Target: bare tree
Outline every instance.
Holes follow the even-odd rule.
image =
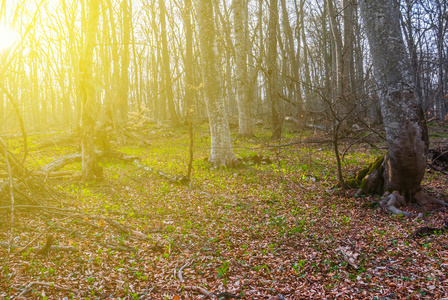
[[[277,37],[278,15],[278,0],[270,0],[268,34],[268,54],[267,56],[268,70],[269,98],[271,102],[272,125],[273,129],[271,140],[280,140],[282,135],[283,119],[279,101],[278,88],[278,66],[277,57],[278,53],[277,48],[277,43],[278,39]]]
[[[81,139],[82,153],[82,176],[83,180],[89,180],[102,175],[102,169],[97,164],[95,155],[94,134],[94,128],[95,120],[94,116],[95,92],[93,81],[93,77],[94,51],[96,35],[98,27],[98,22],[100,13],[99,6],[100,4],[98,0],[88,0],[88,18],[86,27],[84,27],[85,37],[83,51],[80,59],[79,68],[80,73],[79,84],[81,103],[81,123],[82,135]]]
[[[249,90],[251,88],[248,81],[247,58],[246,40],[247,36],[245,29],[245,20],[247,17],[245,13],[245,5],[247,5],[247,1],[243,0],[234,0],[233,3],[234,20],[235,42],[235,54],[236,68],[238,95],[237,99],[239,122],[239,130],[238,135],[242,137],[249,137],[253,136],[252,108]]]
[[[414,88],[414,82],[409,60],[402,37],[398,7],[385,0],[370,1],[366,0],[360,0],[361,10],[367,33],[376,77],[382,87],[381,108],[386,134],[388,152],[384,159],[382,176],[384,180],[384,188],[398,191],[387,196],[388,209],[395,213],[402,213],[395,206],[405,200],[415,199],[420,202],[436,200],[422,192],[421,184],[427,164],[426,154],[427,148],[424,137],[424,133],[426,125],[420,121],[421,116]]]
[[[170,117],[172,125],[178,125],[178,119],[174,104],[173,96],[173,92],[171,78],[170,61],[168,45],[167,41],[166,18],[166,13],[165,0],[159,0],[160,17],[160,21],[162,30],[161,32],[162,46],[162,53],[163,65],[165,77],[165,89],[166,97],[168,104]]]
[[[211,150],[209,160],[210,163],[217,166],[233,166],[238,163],[232,149],[229,125],[227,115],[222,97],[222,88],[220,83],[217,79],[218,70],[217,61],[217,51],[215,37],[215,26],[212,20],[214,20],[213,13],[213,6],[211,0],[200,0],[198,3],[198,14],[199,36],[201,54],[203,83],[211,132]]]

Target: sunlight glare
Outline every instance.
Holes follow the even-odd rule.
[[[8,27],[2,24],[0,24],[0,51],[9,47],[13,45],[18,36],[18,34]]]

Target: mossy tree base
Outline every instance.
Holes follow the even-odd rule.
[[[415,214],[403,211],[398,208],[408,202],[416,202],[422,205],[429,204],[438,204],[448,206],[448,203],[430,196],[423,192],[419,185],[414,191],[407,190],[389,189],[385,188],[385,176],[391,172],[387,172],[387,163],[388,159],[387,154],[377,158],[377,159],[366,168],[359,171],[355,177],[347,181],[347,186],[354,188],[358,188],[356,195],[375,194],[380,194],[384,192],[383,199],[379,202],[381,206],[391,213],[395,214],[399,214],[407,216],[415,216]]]

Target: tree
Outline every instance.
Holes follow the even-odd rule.
[[[239,122],[239,130],[238,135],[242,137],[249,137],[253,136],[253,128],[251,100],[249,97],[249,89],[251,88],[248,81],[246,40],[247,36],[245,30],[245,23],[244,19],[247,18],[243,4],[246,0],[233,0],[234,21],[235,41],[235,51],[236,71],[238,95],[237,99]]]
[[[271,103],[272,124],[273,130],[272,136],[272,140],[281,140],[283,121],[280,108],[278,89],[278,73],[277,53],[278,55],[277,46],[278,6],[278,0],[271,0],[270,3],[268,33],[268,55],[267,59],[268,67],[268,92]]]
[[[162,31],[161,30],[162,46],[162,55],[163,65],[165,77],[165,91],[169,109],[170,117],[172,125],[177,126],[178,124],[178,119],[174,104],[171,78],[170,61],[167,38],[166,21],[166,13],[165,0],[159,0],[160,18],[161,27]]]
[[[91,0],[87,3],[89,4],[87,26],[84,28],[85,32],[85,37],[83,51],[81,56],[79,65],[80,77],[79,85],[81,101],[81,126],[82,134],[81,138],[82,154],[82,176],[83,180],[88,180],[102,175],[101,172],[102,171],[101,167],[97,165],[95,154],[94,135],[94,112],[93,108],[95,103],[95,91],[93,83],[93,67],[94,62],[93,55],[100,11],[99,10],[100,0]]]
[[[413,199],[422,202],[435,200],[422,192],[421,183],[424,176],[427,163],[426,153],[427,147],[424,136],[426,124],[422,121],[422,114],[417,101],[414,86],[413,74],[402,37],[398,9],[387,0],[379,0],[375,1],[361,0],[360,3],[362,16],[364,21],[376,77],[382,88],[381,103],[381,108],[386,134],[388,152],[384,159],[382,176],[384,180],[384,189],[398,191],[386,197],[389,211],[396,213],[402,213],[395,206],[401,202]]]
[[[217,76],[218,72],[217,61],[217,47],[215,39],[215,29],[213,13],[213,6],[211,0],[199,0],[198,5],[199,44],[200,44],[202,66],[203,88],[205,95],[211,134],[211,150],[209,160],[210,163],[217,166],[234,166],[238,161],[235,156],[232,149],[229,125],[227,115],[222,97],[222,88]]]
[[[121,12],[122,10],[122,38],[123,48],[121,54],[121,70],[120,87],[118,92],[118,96],[120,111],[120,117],[122,122],[126,123],[128,116],[128,104],[129,82],[129,62],[130,64],[129,53],[130,31],[131,29],[129,20],[131,17],[129,14],[128,0],[123,0],[121,5],[122,7]]]

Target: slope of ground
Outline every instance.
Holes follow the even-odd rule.
[[[258,133],[259,140],[235,141],[234,151],[240,156],[257,155],[270,157],[272,164],[246,163],[239,169],[211,169],[205,161],[209,145],[208,131],[204,128],[197,128],[192,180],[189,184],[172,183],[159,173],[177,175],[186,173],[188,162],[188,135],[185,129],[173,130],[153,128],[146,138],[152,145],[120,147],[120,151],[140,157],[140,161],[132,163],[110,160],[101,163],[104,169],[104,181],[81,183],[74,177],[47,180],[56,190],[52,201],[67,210],[42,209],[16,210],[11,234],[11,215],[9,210],[0,211],[0,242],[7,243],[12,238],[16,246],[44,247],[49,235],[54,237],[53,246],[67,247],[73,251],[51,250],[47,253],[37,253],[30,248],[12,253],[0,247],[0,299],[205,299],[205,291],[217,294],[225,292],[242,299],[265,299],[280,294],[286,299],[441,299],[448,294],[448,237],[443,233],[410,240],[409,235],[422,226],[440,227],[448,215],[443,207],[406,207],[407,211],[424,214],[424,218],[409,218],[388,215],[378,207],[372,208],[375,196],[356,198],[351,191],[340,195],[331,188],[336,184],[335,161],[330,145],[307,142],[320,138],[316,136],[301,137],[294,135],[281,142],[295,144],[288,147],[268,147],[263,130]],[[344,174],[352,174],[382,152],[355,146],[345,155]],[[435,170],[428,170],[424,185],[429,194],[447,200],[446,177]],[[33,163],[42,165],[63,154],[77,152],[74,148],[34,150]],[[80,164],[71,164],[64,169],[80,172]]]

